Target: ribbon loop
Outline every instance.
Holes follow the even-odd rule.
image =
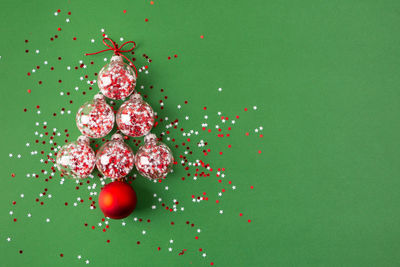
[[[138,72],[135,66],[131,60],[127,57],[125,55],[121,54],[121,52],[123,53],[132,51],[136,46],[135,42],[131,41],[128,41],[124,43],[119,47],[118,46],[112,39],[105,37],[107,38],[103,38],[103,44],[110,48],[107,49],[92,53],[87,53],[84,55],[93,55],[101,53],[107,51],[114,51],[114,54],[119,56],[123,56],[127,61],[129,61],[131,66],[135,69],[136,77],[137,79],[138,73]],[[131,48],[127,50],[122,50],[123,47],[128,44],[133,44]],[[111,45],[108,43],[105,41],[111,42]]]

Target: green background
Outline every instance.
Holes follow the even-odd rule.
[[[399,47],[400,1],[182,1],[148,0],[126,1],[17,1],[1,0],[0,48],[1,100],[0,258],[3,266],[80,266],[88,259],[93,266],[277,266],[398,266],[400,262],[400,190],[400,143],[399,138],[400,90],[400,52]],[[100,181],[96,173],[77,190],[74,180],[67,180],[61,185],[58,171],[49,180],[52,164],[40,162],[51,153],[49,139],[53,128],[61,134],[53,139],[60,145],[79,136],[74,119],[76,110],[98,91],[96,83],[91,91],[86,81],[96,79],[95,75],[110,57],[110,52],[85,58],[84,53],[102,50],[102,30],[121,45],[120,37],[137,42],[134,58],[137,67],[148,65],[148,74],[139,74],[138,87],[161,118],[169,117],[153,130],[158,136],[170,129],[169,137],[176,141],[162,139],[171,147],[178,162],[173,172],[161,183],[152,183],[139,176],[131,182],[139,197],[138,208],[124,222],[109,220],[109,228],[103,233],[104,224],[99,208],[90,209],[90,192],[100,192]],[[202,160],[214,170],[199,169],[211,175],[192,180],[197,167],[181,165],[180,155],[186,156],[189,162]],[[160,203],[170,206],[175,198],[179,203],[177,212],[168,212]],[[204,191],[209,200],[193,203],[192,196],[203,196]],[[184,136],[179,129],[199,131],[199,135]],[[166,128],[167,123],[179,119],[178,129]],[[217,168],[225,168],[224,177],[217,177]],[[201,139],[208,143],[205,147],[197,147]],[[143,53],[152,58],[152,63],[146,62]],[[79,196],[85,201],[73,207]],[[94,191],[86,188],[95,183],[97,187]],[[218,112],[229,119],[223,123]],[[80,69],[80,59],[88,67]],[[207,123],[206,131],[202,130],[202,123]],[[216,124],[223,130],[217,133]],[[210,149],[206,156],[202,149]]]

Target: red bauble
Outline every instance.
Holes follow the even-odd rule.
[[[115,181],[106,185],[100,192],[98,201],[100,208],[105,216],[114,219],[120,219],[124,218],[128,216],[132,213],[136,206],[137,202],[137,197],[135,192],[133,188],[128,184],[124,182],[120,181]]]

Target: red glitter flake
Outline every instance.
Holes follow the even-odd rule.
[[[56,30],[61,31],[61,28],[60,27]]]

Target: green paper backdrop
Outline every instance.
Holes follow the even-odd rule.
[[[109,1],[41,1],[1,0],[0,48],[1,100],[0,258],[3,266],[209,266],[397,266],[400,262],[400,143],[399,138],[400,90],[400,1],[381,1],[210,1],[133,0]],[[133,172],[127,178],[138,194],[138,206],[132,215],[122,221],[105,219],[96,203],[103,181],[95,170],[92,177],[77,182],[70,179],[62,180],[53,163],[57,150],[67,141],[74,141],[80,134],[75,125],[75,112],[98,91],[96,80],[98,71],[110,59],[112,51],[88,57],[83,54],[107,48],[101,43],[104,34],[120,44],[131,39],[138,44],[133,53],[126,54],[140,70],[137,89],[157,112],[157,125],[153,130],[173,151],[176,161],[173,172],[165,180],[152,182]],[[130,139],[126,141],[136,151],[143,138]],[[93,140],[92,146],[96,151],[104,140]],[[107,100],[115,110],[123,102]]]

